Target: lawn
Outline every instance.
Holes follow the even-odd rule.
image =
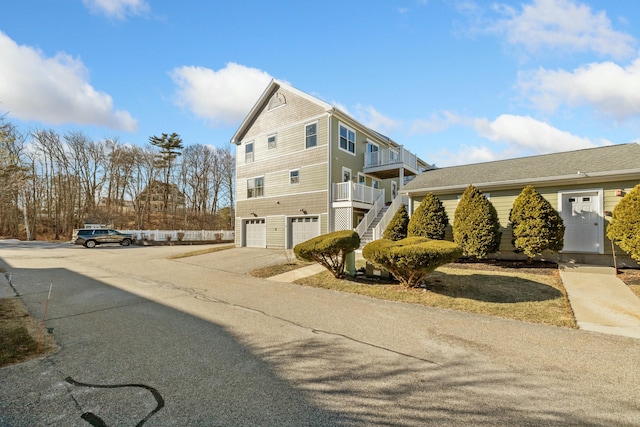
[[[424,287],[408,289],[390,280],[372,279],[359,275],[355,278],[336,279],[328,271],[297,280],[295,284],[342,291],[382,299],[457,310],[530,322],[575,328],[576,323],[567,300],[565,290],[555,264],[540,265],[535,268],[529,268],[520,264],[474,263],[452,263],[439,268],[428,277]],[[251,274],[265,277],[282,272],[278,266],[271,275],[268,268]],[[359,262],[358,269],[364,266],[363,262]],[[296,268],[295,264],[287,268]]]

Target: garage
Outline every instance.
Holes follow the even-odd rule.
[[[266,247],[266,222],[264,218],[260,219],[252,219],[244,220],[244,246],[249,247],[259,247],[263,248]]]
[[[290,240],[290,248],[293,248],[297,244],[303,242],[319,235],[320,235],[320,226],[319,217],[294,217],[289,219]]]

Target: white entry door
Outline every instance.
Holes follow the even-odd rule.
[[[565,224],[564,245],[563,252],[571,252],[602,253],[603,237],[603,223],[600,211],[600,194],[597,190],[593,192],[575,193],[563,193],[561,197],[562,199],[562,205],[561,216]]]

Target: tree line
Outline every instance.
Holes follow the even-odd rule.
[[[222,148],[199,144],[184,147],[182,139],[175,133],[149,137],[149,144],[143,146],[121,143],[118,138],[94,140],[81,132],[73,131],[62,134],[52,130],[37,130],[24,134],[13,123],[0,119],[0,237],[28,239],[68,239],[75,228],[80,228],[87,222],[102,224],[122,229],[233,229],[235,162],[234,150],[229,146]]]

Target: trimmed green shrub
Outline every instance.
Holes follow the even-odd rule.
[[[640,184],[638,184],[621,199],[614,209],[612,218],[607,228],[607,237],[614,242],[634,259],[640,262]]]
[[[444,240],[446,226],[448,225],[448,217],[444,208],[440,200],[433,194],[429,192],[420,203],[418,207],[412,215],[409,222],[407,232],[407,237],[424,237],[439,240]]]
[[[500,243],[501,235],[497,212],[492,203],[476,187],[469,185],[462,195],[454,214],[453,231],[454,242],[462,248],[464,256],[475,258],[483,258],[490,254],[498,251]]]
[[[397,241],[382,239],[371,242],[364,246],[362,253],[364,258],[378,267],[388,270],[403,285],[407,287],[417,287],[427,275],[440,266],[454,261],[461,256],[462,252],[461,248],[453,242],[437,240],[414,236]]]
[[[297,244],[294,248],[294,253],[297,258],[304,261],[319,263],[329,270],[336,278],[340,278],[344,276],[344,271],[346,255],[358,248],[360,245],[360,238],[357,232],[350,230],[342,230],[318,236],[304,242]]]
[[[512,243],[517,252],[522,252],[527,256],[529,264],[536,255],[540,254],[545,250],[559,251],[563,248],[565,227],[559,213],[532,186],[528,184],[515,200],[509,216],[513,231]]]
[[[404,203],[398,209],[389,223],[386,228],[383,234],[383,238],[386,239],[395,241],[403,239],[407,237],[407,229],[409,221],[409,216]]]

